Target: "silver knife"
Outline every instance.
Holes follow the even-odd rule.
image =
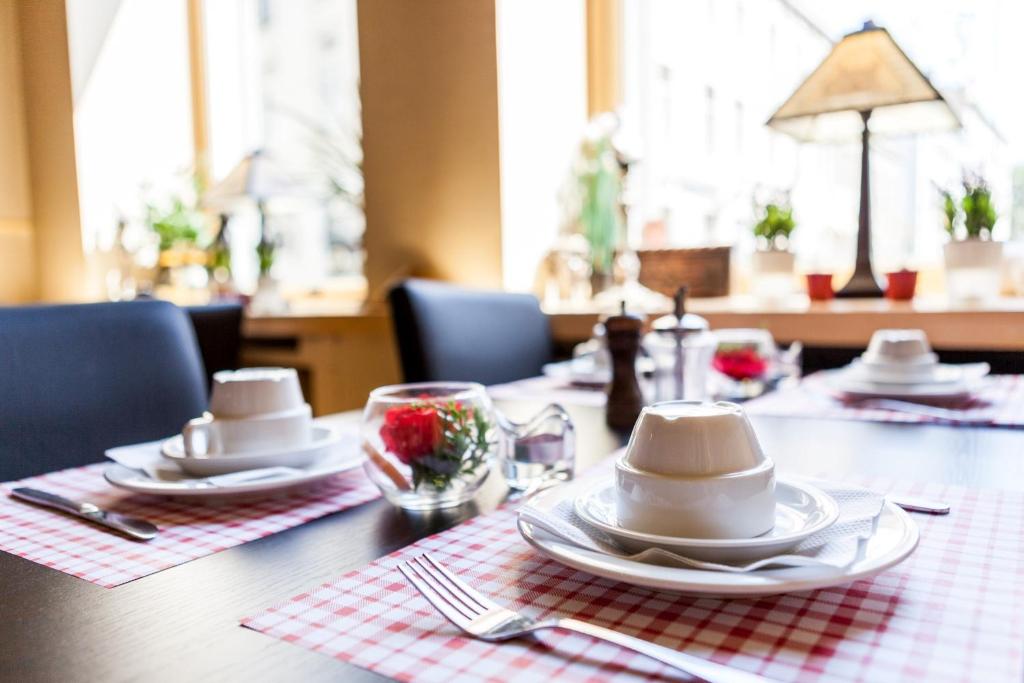
[[[908,511],[939,515],[949,514],[950,510],[950,506],[946,503],[940,501],[902,495],[894,496],[885,496],[890,502],[903,509]]]
[[[119,532],[137,540],[150,540],[158,534],[158,528],[149,522],[136,518],[129,517],[113,512],[104,510],[91,503],[74,501],[52,493],[27,487],[12,488],[11,496],[33,503],[63,511]]]

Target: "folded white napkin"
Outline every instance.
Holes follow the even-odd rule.
[[[848,484],[813,480],[808,481],[835,499],[839,508],[839,517],[831,526],[805,539],[784,555],[770,556],[759,559],[755,567],[812,565],[844,568],[858,559],[863,551],[864,541],[874,533],[885,500],[882,494]],[[575,495],[568,495],[550,510],[541,510],[531,503],[524,505],[519,512],[521,520],[534,524],[555,538],[592,551],[640,561],[651,561],[659,564],[672,563],[690,567],[736,571],[737,565],[723,565],[686,558],[679,554],[662,550],[647,551],[632,555],[619,546],[615,539],[602,530],[592,526],[576,514],[574,507]]]
[[[165,458],[161,452],[161,447],[166,439],[118,447],[105,450],[106,457],[117,463],[129,468],[143,471],[152,479],[156,481],[178,481],[184,479],[192,478],[181,470],[176,463]]]

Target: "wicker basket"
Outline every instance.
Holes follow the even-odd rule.
[[[701,297],[727,296],[729,292],[731,246],[720,247],[642,250],[637,251],[641,265],[639,277],[640,283],[645,286],[668,296],[673,296],[680,285],[688,285],[688,296]]]

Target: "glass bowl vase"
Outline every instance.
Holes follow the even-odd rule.
[[[500,432],[491,402],[483,386],[475,383],[444,382],[395,385],[378,388],[371,393],[362,417],[362,437],[368,458],[364,466],[368,475],[392,504],[410,510],[432,510],[459,505],[469,500],[484,482],[500,445]]]

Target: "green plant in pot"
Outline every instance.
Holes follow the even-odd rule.
[[[757,220],[753,228],[753,233],[757,242],[757,248],[752,258],[752,270],[754,277],[754,290],[757,295],[768,298],[791,295],[793,288],[795,257],[790,248],[791,236],[797,226],[793,214],[793,210],[788,201],[778,200],[758,206],[756,213]]]
[[[947,290],[951,298],[959,300],[986,299],[999,295],[1003,244],[992,239],[993,230],[998,219],[990,186],[981,175],[965,174],[959,197],[944,189],[940,190],[944,227],[951,240],[943,247],[946,269]]]
[[[624,215],[621,200],[623,172],[618,153],[612,141],[615,123],[613,119],[598,117],[591,125],[591,132],[581,145],[574,167],[574,177],[579,204],[578,222],[580,231],[589,243],[592,272],[592,287],[595,294],[611,285],[616,251],[623,239],[624,227]]]
[[[759,248],[763,250],[788,250],[789,239],[796,226],[792,208],[786,204],[767,203],[761,210],[761,216],[754,228],[754,234],[758,241]]]
[[[178,292],[188,289],[204,289],[208,281],[205,265],[207,258],[201,242],[208,237],[205,217],[184,194],[172,194],[161,201],[147,201],[143,212],[145,223],[158,238],[159,254],[155,279],[159,295],[174,298]]]

